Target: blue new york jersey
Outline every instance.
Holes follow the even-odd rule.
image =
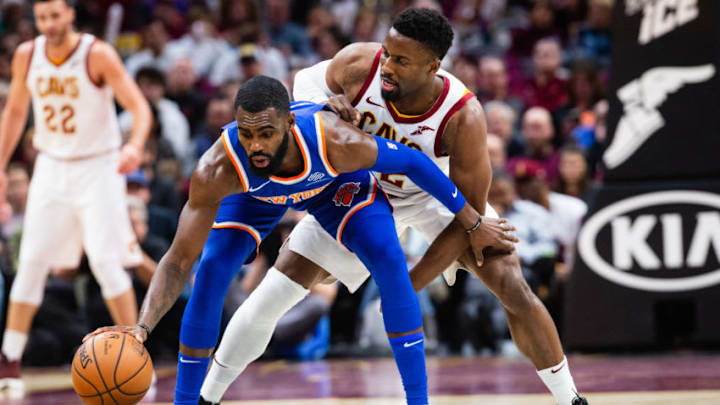
[[[237,125],[235,121],[223,127],[222,132],[222,139],[226,150],[235,168],[242,183],[245,194],[271,204],[284,206],[299,210],[307,209],[308,200],[320,194],[338,175],[328,160],[321,120],[319,113],[326,106],[305,102],[292,102],[289,110],[295,114],[295,125],[292,129],[292,134],[301,153],[304,163],[304,169],[300,174],[287,178],[272,176],[265,178],[254,176],[249,169],[249,164],[247,155],[239,140]]]

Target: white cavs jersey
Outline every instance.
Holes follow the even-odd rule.
[[[40,36],[35,39],[26,82],[32,95],[35,129],[33,144],[40,151],[56,158],[69,159],[93,156],[117,149],[122,142],[116,114],[111,87],[94,83],[88,74],[88,55],[95,38],[88,34],[82,34],[79,44],[63,62],[57,65],[49,60],[46,53],[46,37]]]
[[[423,152],[444,172],[448,175],[449,165],[449,158],[442,153],[442,141],[443,132],[451,116],[457,111],[470,99],[474,97],[459,80],[446,71],[441,70],[436,74],[444,80],[444,87],[440,96],[432,107],[426,113],[419,116],[410,116],[399,113],[391,102],[386,101],[381,97],[380,58],[382,50],[379,50],[375,58],[369,75],[352,104],[362,115],[359,126],[364,132],[393,140]],[[392,195],[403,197],[424,191],[404,175],[376,173],[382,183],[383,189]]]

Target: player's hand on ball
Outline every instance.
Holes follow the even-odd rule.
[[[359,111],[354,108],[349,100],[343,95],[332,96],[327,102],[327,105],[335,112],[345,121],[351,123],[356,126],[360,123],[361,115]]]
[[[131,173],[138,169],[140,165],[142,158],[142,148],[136,144],[131,142],[127,142],[122,148],[120,154],[120,160],[118,169],[119,173],[124,174]]]
[[[147,331],[138,325],[132,326],[117,326],[103,327],[99,328],[92,332],[88,334],[83,338],[83,343],[89,339],[93,336],[98,335],[105,332],[116,332],[127,333],[133,336],[137,340],[141,343],[143,343],[148,339]]]
[[[482,266],[484,259],[483,251],[487,248],[497,254],[497,251],[511,253],[515,248],[514,244],[520,240],[512,233],[517,229],[508,223],[506,218],[493,218],[483,217],[482,222],[477,229],[473,231],[469,234],[470,242],[475,258],[478,267]]]

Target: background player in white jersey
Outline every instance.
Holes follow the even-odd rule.
[[[424,152],[441,168],[449,171],[449,176],[476,209],[488,217],[497,216],[486,202],[492,174],[486,144],[486,122],[480,102],[455,78],[438,68],[452,41],[452,28],[443,16],[431,10],[414,8],[406,10],[397,16],[382,45],[375,43],[352,44],[342,50],[330,61],[322,62],[296,74],[294,99],[328,104],[346,120],[355,123],[368,133],[389,138]],[[517,254],[492,254],[485,260],[469,253],[464,229],[451,219],[453,215],[402,175],[380,175],[381,184],[390,196],[399,233],[409,226],[414,227],[433,243],[424,260],[410,273],[416,290],[423,287],[457,259],[483,282],[500,300],[505,309],[513,338],[518,348],[533,361],[539,375],[560,405],[584,405],[588,402],[578,395],[553,321],[543,304],[532,292],[523,278]],[[294,228],[288,243],[291,252],[282,251],[277,263],[312,274],[326,270],[354,291],[369,276],[361,263],[347,250],[332,240],[310,215]],[[234,354],[212,366],[201,392],[204,399],[213,404],[235,377],[253,359]],[[264,309],[242,305],[235,317],[246,321],[229,326],[225,333],[221,346],[228,340],[247,347],[254,344],[247,331],[256,331]],[[475,231],[493,235],[497,230],[495,221],[487,220]],[[449,283],[453,283],[457,264],[445,273]],[[283,297],[271,297],[276,303]]]
[[[39,151],[30,188],[21,244],[18,272],[12,287],[0,362],[0,384],[13,390],[21,390],[20,361],[33,318],[41,301],[47,276],[52,267],[73,267],[78,265],[84,248],[94,275],[100,284],[109,311],[115,323],[130,325],[136,322],[137,306],[130,279],[123,268],[136,244],[131,234],[125,199],[125,180],[122,174],[137,170],[151,122],[150,108],[136,85],[125,71],[121,60],[112,47],[90,35],[76,32],[73,28],[75,12],[64,0],[36,0],[33,9],[37,29],[42,35],[19,46],[13,58],[10,91],[0,122],[0,203],[5,205],[6,167],[26,123],[29,104],[32,98],[35,132],[33,143]],[[135,117],[130,140],[120,149],[122,141],[116,117],[113,95]]]

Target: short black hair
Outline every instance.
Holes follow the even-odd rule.
[[[289,111],[289,95],[286,88],[279,80],[266,76],[259,75],[242,84],[237,93],[234,105],[236,111],[240,106],[244,110],[251,113],[256,113],[274,107],[278,114],[286,115]]]
[[[154,84],[165,86],[165,76],[163,72],[158,69],[154,67],[147,66],[138,70],[135,75],[135,81],[138,82],[142,79],[145,79],[149,81]]]
[[[392,23],[392,27],[402,35],[408,37],[421,43],[430,49],[440,59],[444,58],[453,41],[454,34],[451,26],[447,19],[441,14],[434,10],[423,8],[408,8],[399,14]]]

